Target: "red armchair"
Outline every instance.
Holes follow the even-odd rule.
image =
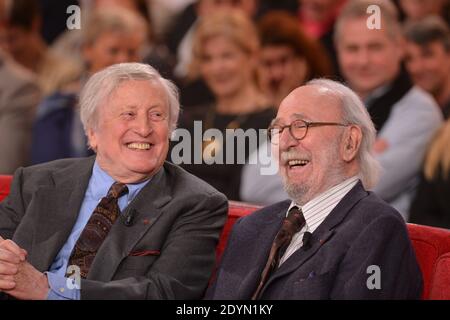
[[[423,299],[443,299],[450,300],[450,231],[443,229],[436,228],[412,224],[408,224],[408,231],[418,259],[424,278],[424,290],[422,296]],[[258,209],[260,207],[252,205],[230,201],[230,207],[227,221],[218,244],[216,253],[218,260],[223,252],[230,232],[233,225],[238,218],[245,216]],[[12,176],[0,176],[0,202],[8,195]]]

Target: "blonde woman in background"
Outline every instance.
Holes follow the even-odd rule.
[[[412,203],[410,211],[410,222],[415,223],[450,229],[450,147],[450,120],[446,120],[448,121],[441,127],[429,148],[425,160],[422,179],[415,198]]]
[[[209,129],[218,129],[223,133],[224,141],[206,141],[201,145],[194,146],[197,140],[193,139],[191,150],[202,152],[202,164],[182,164],[184,168],[206,181],[233,200],[240,200],[239,193],[243,163],[237,163],[238,157],[242,156],[246,159],[256,146],[251,146],[246,139],[244,146],[238,147],[235,139],[234,144],[234,154],[233,163],[225,164],[227,148],[231,143],[232,136],[224,134],[227,129],[235,130],[266,129],[275,114],[274,109],[267,98],[260,90],[257,85],[256,76],[258,62],[259,44],[257,31],[252,21],[242,13],[235,10],[225,10],[204,17],[199,23],[194,35],[193,50],[193,63],[191,67],[191,74],[200,75],[214,95],[214,103],[196,106],[185,109],[179,126],[186,129],[194,136],[194,121],[201,121],[202,133]],[[224,164],[217,163],[207,164],[215,155],[219,159],[223,159]],[[191,162],[195,159],[192,153]]]

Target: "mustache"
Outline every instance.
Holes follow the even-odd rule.
[[[295,149],[289,149],[291,150],[281,152],[280,155],[280,159],[282,163],[286,163],[292,160],[303,159],[308,160],[309,158],[309,156]]]

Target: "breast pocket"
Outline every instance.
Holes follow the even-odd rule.
[[[129,256],[124,259],[121,263],[117,275],[124,276],[124,274],[130,276],[137,276],[146,274],[150,269],[153,264],[159,257],[155,255],[148,255],[146,256]]]
[[[293,282],[293,288],[292,288],[294,299],[311,300],[318,300],[329,299],[330,294],[334,281],[334,273],[330,271],[325,273],[316,275],[310,273],[309,277],[299,279]]]

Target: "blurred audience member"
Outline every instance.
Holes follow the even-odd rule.
[[[181,104],[185,106],[193,106],[212,102],[214,98],[212,93],[202,79],[193,79],[189,77],[189,67],[193,58],[192,56],[193,36],[197,25],[202,17],[206,17],[218,11],[231,11],[235,10],[240,11],[249,17],[255,17],[258,11],[259,5],[259,0],[200,0],[185,9],[175,21],[176,21],[170,29],[168,33],[167,41],[168,47],[172,54],[176,57],[177,63],[174,72],[178,84],[180,88],[180,96]]]
[[[0,148],[1,152],[0,161],[0,174],[12,174],[19,167],[29,165],[29,151],[30,145],[32,124],[34,117],[35,108],[39,100],[39,90],[34,77],[30,72],[5,55],[0,48]]]
[[[80,71],[80,64],[70,58],[73,53],[69,55],[62,54],[49,49],[43,39],[40,33],[42,21],[42,17],[38,0],[18,0],[20,1],[9,2],[9,6],[6,12],[6,26],[5,31],[6,41],[3,42],[3,46],[15,60],[36,75],[36,80],[43,96],[52,93],[61,87],[79,77]]]
[[[40,94],[35,77],[30,71],[16,62],[4,49],[8,44],[9,30],[7,27],[7,23],[12,3],[4,0],[0,0],[0,149],[3,153],[0,157],[0,174],[12,174],[18,167],[28,165],[30,158],[29,152],[31,136],[31,129],[36,106],[38,103]]]
[[[146,40],[140,52],[142,59],[142,61],[149,64],[160,72],[161,75],[167,78],[173,79],[173,69],[175,66],[175,60],[171,55],[167,47],[160,42],[154,29],[153,16],[151,11],[151,7],[148,0],[95,0],[89,2],[90,6],[89,11],[100,11],[111,8],[117,8],[130,11],[141,17],[146,26]]]
[[[450,29],[440,17],[432,16],[419,21],[408,23],[405,28],[406,46],[406,67],[411,76],[414,83],[423,89],[432,94],[442,109],[445,118],[449,118],[450,108]]]
[[[6,4],[5,10],[6,16],[3,47],[17,62],[29,70],[35,73],[39,73],[46,55],[47,46],[40,33],[42,21],[42,18],[38,0],[18,0],[12,1],[0,0]]]
[[[258,0],[199,0],[196,5],[196,18],[191,24],[189,28],[184,30],[183,36],[176,45],[176,54],[178,62],[175,71],[176,76],[180,78],[186,77],[188,73],[188,69],[192,58],[192,38],[194,30],[199,18],[208,16],[219,10],[240,10],[250,17],[252,17],[256,14],[258,6]]]
[[[405,16],[405,21],[417,21],[429,16],[437,15],[447,19],[450,18],[450,0],[397,0],[401,10]],[[450,21],[447,20],[448,24]]]
[[[258,61],[257,57],[259,46],[257,31],[251,20],[240,12],[218,12],[204,17],[199,23],[194,36],[193,48],[194,52],[192,69],[193,73],[198,71],[214,94],[215,101],[211,104],[187,108],[182,116],[180,127],[188,129],[191,134],[192,145],[190,150],[201,152],[201,164],[183,164],[184,168],[206,181],[228,196],[231,200],[240,200],[239,191],[241,179],[241,170],[244,163],[238,163],[238,159],[246,160],[248,156],[257,146],[250,144],[249,139],[245,139],[244,145],[240,145],[237,141],[243,141],[242,135],[236,139],[234,134],[239,131],[251,129],[266,129],[275,114],[275,110],[259,89],[255,79]],[[223,135],[223,141],[216,139],[204,142],[202,146],[196,145],[198,131],[193,123],[197,120],[202,122],[202,133],[209,129],[218,129]],[[198,156],[194,155],[190,157],[192,163]],[[258,140],[258,130],[252,133]],[[217,159],[223,159],[222,165],[219,161],[213,161]],[[233,148],[233,156],[228,152]],[[225,160],[230,156],[232,161]],[[176,145],[173,150],[177,150]]]
[[[420,88],[413,86],[408,76],[401,66],[403,55],[403,47],[401,41],[401,28],[397,18],[397,10],[389,0],[351,0],[343,9],[336,25],[335,39],[341,70],[349,85],[364,101],[378,132],[377,141],[374,150],[383,170],[379,183],[373,189],[382,198],[393,206],[407,219],[410,203],[415,192],[426,147],[442,121],[442,116],[433,98]],[[368,29],[367,24],[367,8],[371,5],[379,5],[381,15],[381,28]]]
[[[299,0],[299,8],[298,15],[301,27],[304,32],[311,37],[319,40],[324,46],[332,60],[336,75],[340,75],[338,62],[337,61],[335,48],[333,44],[333,37],[335,21],[339,14],[342,7],[346,2],[348,0]]]
[[[92,152],[87,149],[87,143],[77,109],[77,96],[81,86],[90,75],[110,65],[123,62],[140,62],[140,54],[146,35],[145,24],[141,18],[130,11],[112,8],[107,10],[97,11],[91,14],[82,29],[82,40],[81,47],[84,67],[80,70],[78,78],[74,82],[58,87],[56,91],[43,100],[38,108],[37,120],[34,126],[32,149],[32,164],[40,163],[62,158],[86,156]],[[77,73],[76,64],[73,64],[73,69],[57,69],[65,73],[65,80],[71,74],[75,77]]]
[[[138,55],[139,59],[142,59],[145,53],[146,44],[149,36],[148,19],[140,10],[143,10],[133,6],[134,1],[100,0],[93,0],[95,1],[84,2],[83,9],[82,22],[83,28],[79,29],[69,30],[60,36],[52,46],[55,51],[65,56],[69,56],[80,61],[85,61],[85,54],[86,42],[92,40],[85,38],[91,34],[95,34],[98,29],[104,28],[106,24],[110,30],[115,32],[116,35],[122,33],[127,33],[126,39],[129,43],[134,29],[134,41],[138,40],[145,43],[141,44],[137,53],[134,48],[131,54]],[[112,36],[109,36],[110,40],[109,43],[112,47],[111,54],[118,50],[119,43],[117,35],[113,44]],[[101,26],[95,26],[95,19],[102,19],[99,24]],[[105,66],[110,66],[107,62]]]
[[[417,194],[412,204],[411,209],[410,222],[415,223],[450,229],[450,147],[450,120],[447,121],[432,142],[426,156],[425,161],[423,176],[418,188]]]
[[[281,101],[295,88],[314,78],[328,76],[332,75],[331,64],[326,53],[319,43],[306,36],[300,28],[295,17],[286,12],[280,11],[275,11],[265,15],[259,20],[258,25],[261,47],[260,53],[259,82],[262,89],[272,100],[272,102],[277,108]]]

